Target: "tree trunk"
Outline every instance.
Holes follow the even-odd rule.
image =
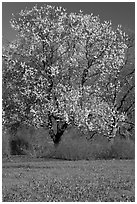
[[[54,143],[54,147],[57,148],[61,140],[62,134],[63,136],[64,131],[62,132],[57,132],[55,135],[55,137],[53,141]]]
[[[61,140],[61,138],[63,135],[68,125],[66,122],[58,121],[57,122],[57,129],[56,134],[53,128],[53,123],[51,118],[50,116],[49,123],[49,134],[53,141],[54,142],[54,146],[57,147],[59,144]]]
[[[118,128],[116,123],[114,127],[113,127],[110,139],[110,141],[111,147],[113,145],[116,137],[117,131],[118,129],[116,128]]]

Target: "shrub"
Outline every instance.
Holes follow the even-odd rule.
[[[25,155],[26,154],[26,150],[30,149],[29,148],[29,145],[27,141],[24,140],[26,139],[20,138],[16,138],[15,140],[11,140],[10,142],[11,152],[12,155]]]
[[[18,130],[16,135],[9,134],[11,133],[9,132],[3,132],[2,139],[2,150],[3,156],[6,155],[26,155],[34,157],[40,157],[44,156],[48,154],[50,150],[53,145],[49,144],[49,140],[51,143],[51,140],[45,130],[41,128],[39,129],[38,130],[32,127],[28,127],[24,125],[22,125]]]
[[[134,159],[135,157],[135,145],[133,141],[132,140],[128,140],[122,139],[117,138],[114,142],[114,143],[111,148],[111,155],[113,158],[122,159]]]
[[[65,138],[65,139],[61,141],[57,148],[56,147],[52,153],[52,157],[60,159],[71,160],[80,160],[89,159],[92,154],[91,155],[92,151],[90,144],[86,139],[81,139],[83,138],[77,139]]]
[[[54,152],[52,151],[50,155],[52,157],[60,159],[71,160],[82,160],[101,159],[134,159],[135,155],[135,149],[134,142],[130,140],[126,140],[116,139],[113,144],[112,144],[106,140],[96,141],[90,142],[88,141],[84,138],[75,139],[69,138],[65,138],[65,139],[61,141],[61,142],[55,150],[54,148]]]

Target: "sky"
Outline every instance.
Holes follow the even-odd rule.
[[[11,27],[9,22],[12,17],[12,13],[15,14],[20,12],[21,10],[26,8],[26,7],[31,9],[34,5],[42,6],[44,4],[48,4],[58,6],[62,6],[62,7],[67,9],[68,13],[73,12],[78,12],[79,10],[83,10],[83,12],[88,14],[92,13],[95,15],[99,15],[102,21],[106,20],[110,20],[112,21],[112,25],[116,26],[119,24],[126,29],[128,29],[132,31],[134,31],[135,27],[135,3],[133,2],[53,2],[55,3],[47,2],[3,2],[2,5],[2,30],[3,42],[10,41],[16,39],[16,33]]]

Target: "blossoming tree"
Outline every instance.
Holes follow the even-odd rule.
[[[121,83],[119,79],[120,70],[125,65],[125,56],[127,47],[126,43],[127,37],[125,33],[121,31],[120,27],[113,31],[111,22],[106,21],[101,23],[99,17],[92,14],[85,15],[81,10],[79,13],[72,13],[68,14],[65,9],[51,6],[44,6],[38,9],[36,5],[30,10],[27,9],[14,16],[11,22],[12,28],[18,31],[17,39],[8,45],[10,46],[3,49],[3,123],[6,128],[10,128],[11,131],[15,132],[20,124],[24,123],[28,125],[34,125],[37,127],[43,126],[49,128],[49,133],[55,144],[59,143],[64,132],[69,124],[75,125],[80,128],[86,131],[95,131],[104,133],[108,137],[115,137],[118,129],[119,125],[125,123],[127,116],[125,113],[118,110],[117,101],[117,95],[120,91],[121,87]],[[53,126],[54,121],[57,127],[55,132]]]

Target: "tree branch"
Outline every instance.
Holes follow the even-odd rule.
[[[126,98],[130,92],[135,86],[131,86],[133,87],[130,87],[121,100],[120,105],[117,109],[117,110],[121,110],[119,109],[123,106],[125,99],[126,101]]]
[[[133,101],[133,103],[125,110],[126,114],[130,109],[131,107],[132,109],[132,107],[135,103],[135,101]]]

